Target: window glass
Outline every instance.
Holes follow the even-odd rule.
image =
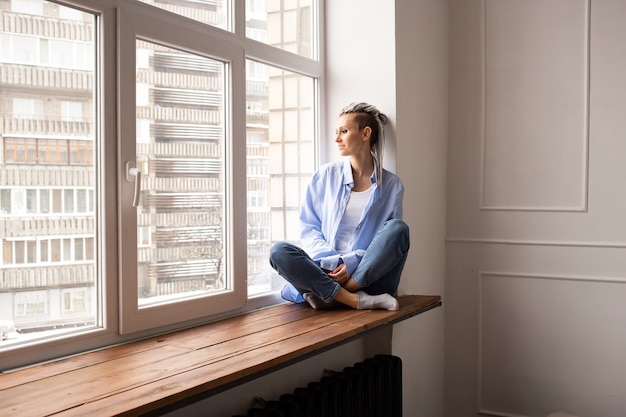
[[[72,261],[72,239],[68,238],[64,238],[66,239],[62,239],[62,258],[64,262],[68,262]]]
[[[48,262],[49,258],[48,247],[49,241],[47,240],[41,240],[40,243],[40,261],[44,263]]]
[[[5,214],[11,214],[11,190],[9,189],[3,189],[1,190],[0,191],[0,213]]]
[[[230,16],[231,14],[230,10],[231,0],[140,0],[140,1],[198,21],[216,27],[227,30],[231,30]]]
[[[52,204],[53,210],[51,210],[55,213],[61,213],[62,209],[63,200],[62,197],[62,190],[58,189],[53,189],[52,192]]]
[[[28,240],[26,243],[27,251],[26,255],[27,263],[35,263],[37,262],[36,241],[34,240]]]
[[[85,289],[77,288],[67,288],[69,289],[64,289],[62,294],[63,302],[62,311],[65,316],[78,316],[90,313],[89,312],[89,308],[90,294]]]
[[[46,189],[42,189],[41,191],[40,189],[40,207],[39,212],[42,213],[48,213],[50,210],[50,190]]]
[[[25,261],[26,250],[24,241],[14,241],[13,243],[14,247],[15,261],[14,259],[15,264],[23,264]]]
[[[137,55],[148,59],[137,59],[137,74],[138,92],[148,92],[137,104],[137,117],[149,124],[150,137],[136,143],[136,159],[149,162],[141,165],[141,201],[137,211],[137,251],[138,301],[140,306],[169,300],[220,292],[231,287],[225,270],[224,197],[224,103],[225,67],[222,62],[145,41],[137,40]]]
[[[16,323],[20,321],[24,327],[28,322],[32,326],[36,326],[46,322],[46,318],[49,313],[48,292],[45,290],[40,290],[36,291],[25,291],[15,294],[14,300],[14,308]]]
[[[60,262],[61,260],[61,239],[54,238],[56,239],[50,239],[51,251],[51,261],[54,262]]]
[[[43,5],[42,1],[38,0],[13,0],[9,3],[11,3],[11,11],[16,12],[22,14],[27,14],[38,15],[42,14],[43,10]]]
[[[44,118],[44,104],[42,99],[16,98],[15,96],[12,101],[13,101],[13,118],[18,119],[35,119],[39,120]]]
[[[75,191],[71,189],[67,189],[65,190],[64,191],[64,212],[67,213],[74,213],[75,211],[74,192]]]
[[[0,126],[4,149],[0,163],[0,206],[3,217],[3,226],[0,230],[3,252],[0,269],[3,285],[0,291],[0,319],[13,320],[21,331],[20,337],[5,343],[1,347],[17,344],[50,334],[50,329],[54,329],[54,335],[87,327],[100,321],[94,289],[99,284],[96,272],[97,257],[85,255],[85,237],[97,242],[95,213],[85,211],[85,194],[88,190],[97,196],[95,158],[82,155],[71,162],[68,158],[69,143],[79,139],[85,152],[93,154],[97,140],[94,113],[88,114],[88,109],[95,109],[95,18],[92,14],[45,0],[11,0],[3,2],[3,18],[6,24],[0,26],[0,68],[2,72],[0,116],[3,122]],[[87,297],[80,306],[80,317],[67,321],[64,306],[78,306],[76,302],[67,304],[63,293],[69,286]],[[95,308],[85,310],[85,305]]]
[[[77,121],[83,121],[83,107],[81,102],[73,101],[61,101],[61,120],[70,122]]]
[[[77,261],[82,261],[84,258],[84,239],[82,238],[76,238],[74,241],[75,244],[74,249],[74,260]]]
[[[78,213],[86,213],[87,211],[87,196],[86,191],[88,190],[82,189],[77,189],[76,192],[76,201],[77,207],[76,209]]]
[[[26,200],[27,212],[30,213],[36,213],[37,211],[37,190],[33,189],[28,189],[26,190],[26,194],[27,202]]]
[[[317,52],[313,40],[315,39],[313,19],[315,18],[312,8],[314,0],[275,1],[271,0],[246,0],[246,37],[307,58],[317,59]]]
[[[7,32],[0,32],[0,36],[2,49],[0,51],[0,58],[5,62],[9,62],[25,64],[37,64],[39,61],[39,43],[37,38],[33,36],[29,36],[19,35]]]
[[[304,195],[304,187],[312,175],[315,164],[314,131],[314,79],[264,64],[248,60],[247,65],[247,173],[248,211],[248,292],[252,296],[280,289],[285,282],[271,268],[267,260],[271,245],[278,240],[298,241],[300,228],[298,218],[299,206]]]

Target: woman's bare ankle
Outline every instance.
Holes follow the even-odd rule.
[[[342,286],[347,290],[353,293],[358,291],[363,288],[362,287],[356,283],[356,282],[351,276],[350,279]]]
[[[358,307],[358,296],[354,293],[351,292],[342,287],[337,294],[334,299],[334,301],[338,302],[355,309]]]

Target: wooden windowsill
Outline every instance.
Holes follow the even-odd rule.
[[[338,309],[317,311],[303,305],[284,304],[189,329],[79,355],[0,376],[0,415],[38,416],[134,416],[153,412],[203,396],[208,396],[349,341],[371,330],[396,323],[441,305],[441,296],[408,295],[400,297],[399,311]]]

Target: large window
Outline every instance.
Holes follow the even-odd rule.
[[[268,0],[110,0],[86,1],[9,0],[0,11],[0,68],[5,76],[0,84],[0,210],[2,251],[0,255],[0,320],[14,320],[21,336],[1,343],[2,370],[50,358],[50,354],[72,353],[161,332],[278,302],[283,280],[269,267],[268,252],[274,241],[298,239],[298,207],[316,163],[322,63],[319,59],[319,5],[317,0],[272,1]]]

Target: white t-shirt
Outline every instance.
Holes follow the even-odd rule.
[[[341,254],[350,252],[352,247],[355,229],[358,225],[373,188],[372,186],[367,190],[359,192],[351,191],[349,199],[343,216],[339,225],[336,240],[336,250]]]

